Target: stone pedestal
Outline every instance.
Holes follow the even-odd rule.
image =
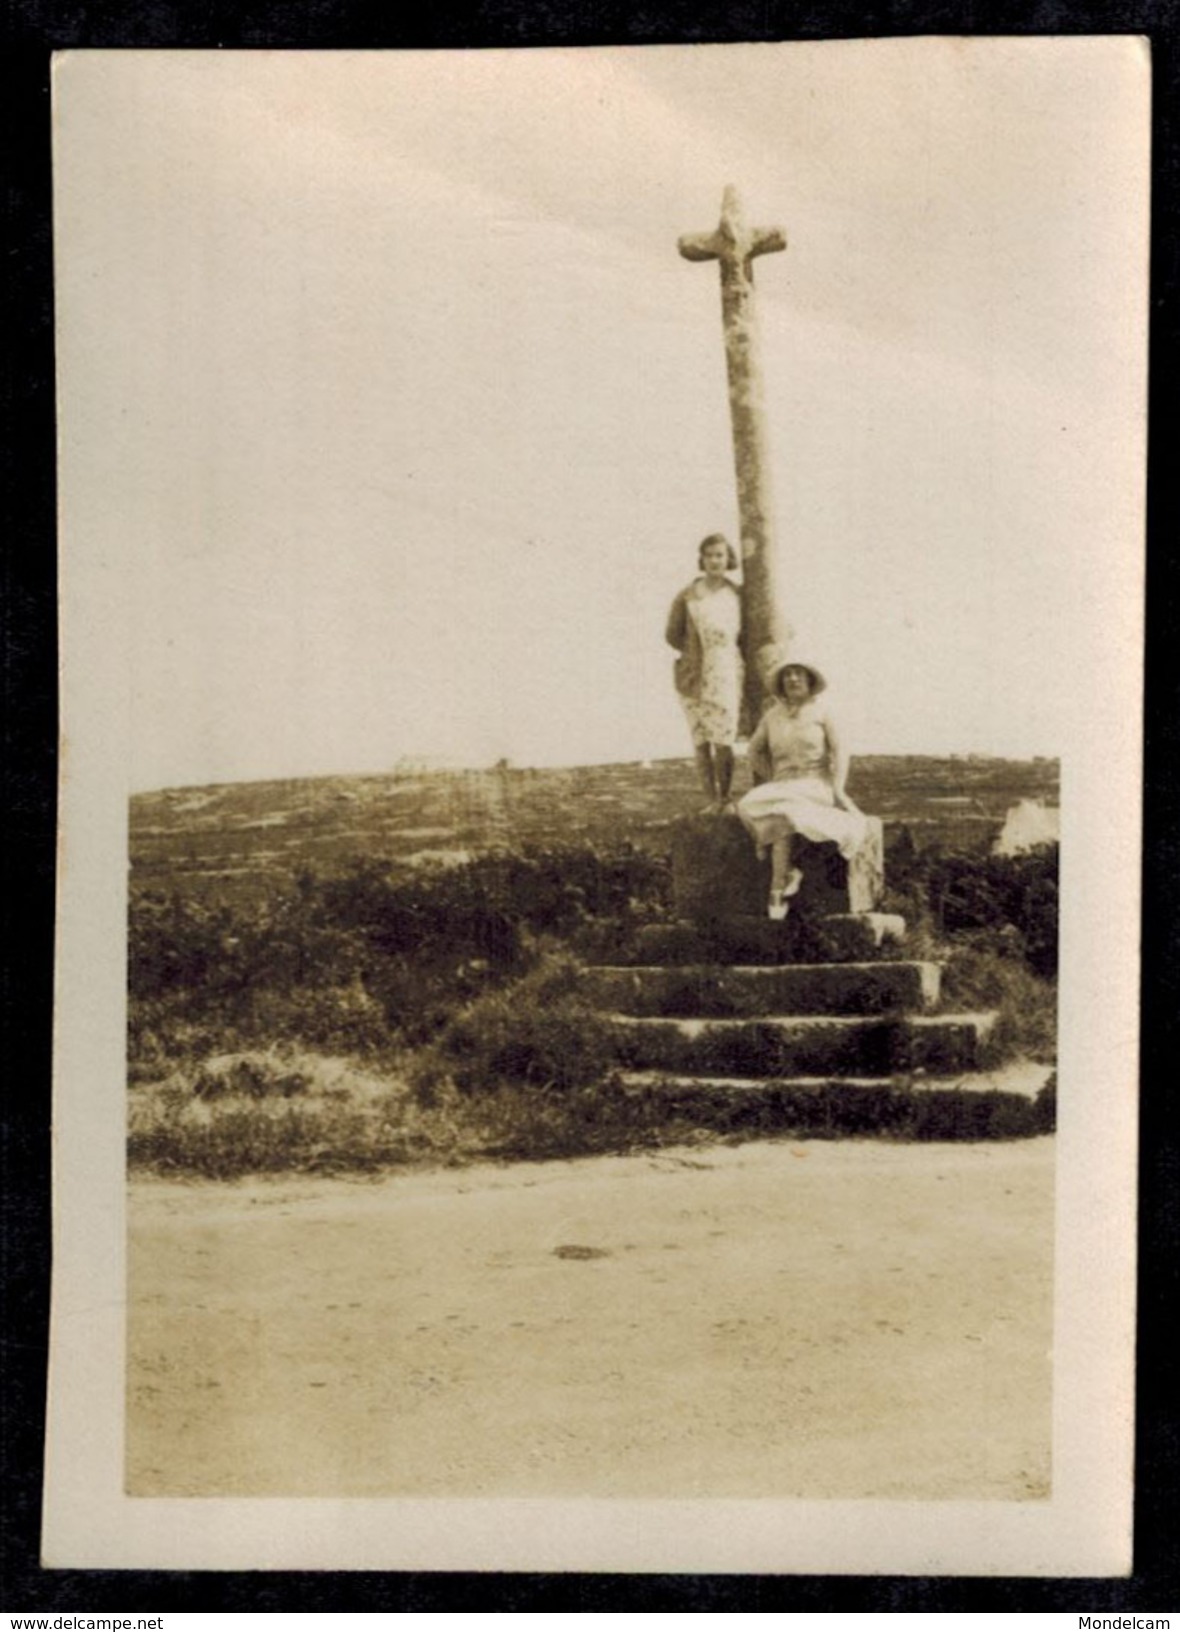
[[[672,843],[673,899],[677,917],[696,923],[727,919],[765,916],[769,893],[770,857],[758,860],[750,837],[735,814],[686,817],[674,826]],[[866,841],[851,862],[846,862],[832,843],[815,844],[796,836],[792,849],[792,863],[803,873],[803,884],[791,903],[791,914],[811,919],[873,912],[884,890],[883,834],[881,818],[869,817]]]

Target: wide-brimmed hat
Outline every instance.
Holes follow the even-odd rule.
[[[823,674],[810,662],[797,658],[790,658],[778,664],[773,671],[770,682],[770,690],[777,697],[782,697],[781,684],[782,676],[786,670],[795,668],[804,670],[809,677],[812,695],[825,691],[827,683]]]

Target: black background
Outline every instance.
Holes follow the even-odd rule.
[[[1096,1613],[1167,1611],[1180,1605],[1177,1562],[1180,1304],[1180,1164],[1178,1160],[1180,919],[1180,696],[1174,652],[1180,641],[1176,467],[1180,453],[1177,256],[1178,0],[1117,4],[987,0],[862,4],[684,0],[486,0],[466,5],[449,0],[397,15],[390,3],[129,0],[121,5],[8,0],[2,36],[6,227],[3,264],[11,288],[4,304],[4,530],[0,537],[6,839],[0,847],[5,911],[0,1198],[5,1362],[0,1480],[0,1611],[109,1612],[336,1610],[614,1611],[1061,1610]],[[50,1263],[50,1059],[57,730],[49,60],[52,50],[74,47],[459,48],[780,40],[936,34],[1144,34],[1153,42],[1154,88],[1145,842],[1144,867],[1140,1319],[1135,1571],[1128,1580],[969,1579],[378,1573],[44,1571],[38,1561]]]

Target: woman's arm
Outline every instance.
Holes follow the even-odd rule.
[[[845,786],[848,768],[848,760],[840,740],[839,734],[830,716],[825,715],[824,726],[828,749],[828,766],[836,803],[838,807],[855,813],[858,808],[848,795]]]
[[[749,739],[747,757],[754,786],[772,780],[773,776],[773,768],[768,739],[768,717],[765,713]]]
[[[683,652],[687,644],[688,633],[687,628],[687,591],[682,591],[673,601],[668,617],[665,634],[666,642],[678,651]]]

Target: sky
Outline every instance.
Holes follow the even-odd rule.
[[[755,263],[781,593],[798,654],[822,668],[851,751],[1057,755],[1077,726],[1087,676],[1134,660],[1141,563],[1147,107],[1137,41],[931,40],[439,53],[76,52],[55,65],[55,187],[63,573],[96,574],[93,610],[117,641],[131,789],[391,769],[408,758],[460,765],[597,763],[687,753],[662,625],[707,532],[738,534],[716,268],[679,258],[677,236],[714,227],[726,183],[739,187],[749,221],[786,230],[788,250]]]

